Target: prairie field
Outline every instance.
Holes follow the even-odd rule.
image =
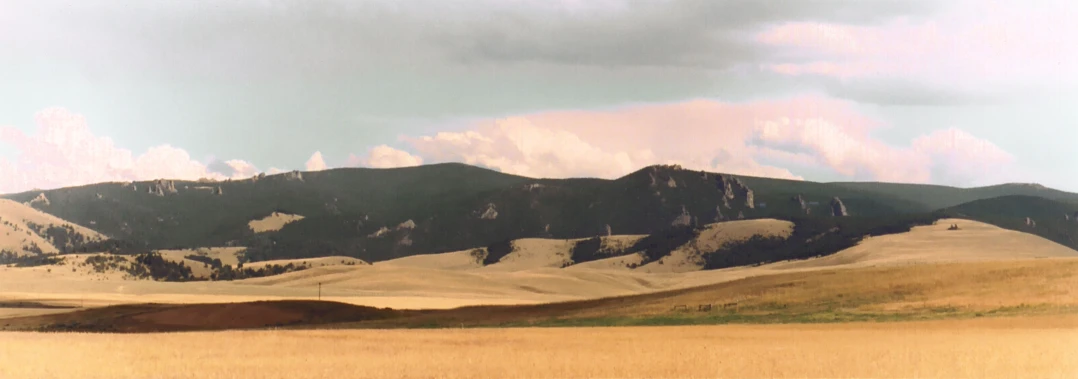
[[[734,325],[665,327],[388,330],[238,331],[149,334],[78,334],[0,333],[0,377],[9,378],[699,378],[729,377],[748,378],[1071,378],[1078,377],[1078,317],[1050,316],[914,322],[795,325]]]

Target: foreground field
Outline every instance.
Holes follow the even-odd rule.
[[[0,378],[280,378],[622,378],[633,377],[670,378],[735,377],[800,378],[811,377],[848,378],[861,377],[884,378],[936,377],[941,378],[1078,378],[1078,318],[1050,317],[868,324],[585,328],[305,331],[209,332],[138,335],[0,333]]]

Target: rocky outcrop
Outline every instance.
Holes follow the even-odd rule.
[[[396,229],[399,230],[410,230],[415,228],[416,226],[415,222],[410,219],[398,225]]]
[[[611,226],[608,224],[606,224],[605,227],[605,232],[607,237],[609,237],[613,235]]]
[[[716,182],[715,182],[723,202],[723,204],[727,209],[731,209],[730,201],[741,197],[743,206],[751,209],[755,208],[754,191],[738,178],[720,174],[716,176]]]
[[[754,192],[738,178],[733,178],[732,189],[734,193],[735,197],[741,197],[744,201],[745,206],[751,209],[755,208],[754,196]]]
[[[801,211],[807,215],[810,214],[810,209],[803,198],[800,194],[794,197],[790,200],[793,202],[798,206]]]
[[[739,211],[738,215],[738,219],[741,220],[745,219],[745,216],[743,212],[741,211]]]
[[[725,199],[735,199],[735,194],[733,188],[733,183],[732,179],[721,174],[716,176],[716,184],[721,195]]]
[[[222,195],[223,195],[223,191],[222,187],[218,186],[217,186],[214,191],[214,194],[219,196]]]
[[[841,217],[848,216],[848,212],[846,207],[840,198],[834,197],[832,200],[830,205],[831,209],[832,216]]]
[[[681,214],[672,221],[671,226],[675,227],[679,227],[690,226],[692,222],[692,217],[691,215],[683,204]]]
[[[41,204],[46,206],[50,205],[50,201],[49,200],[43,192],[38,194],[38,196],[26,203],[24,204],[31,206],[33,206],[37,204]]]
[[[383,236],[389,233],[391,231],[386,227],[382,227],[376,231],[375,232],[368,235],[368,238],[378,238]]]
[[[297,170],[294,170],[284,174],[284,178],[287,180],[292,181],[304,181],[303,177],[301,172]]]
[[[672,177],[667,181],[667,186],[670,188],[677,188],[677,184],[676,180]]]
[[[489,220],[495,220],[498,216],[498,212],[497,212],[495,204],[491,203],[488,203],[486,209],[479,215],[480,219]]]
[[[716,215],[714,221],[715,222],[720,222],[725,220],[725,217],[722,212],[722,206],[720,205],[715,207]]]
[[[745,206],[751,209],[755,209],[754,195],[754,191],[746,187],[744,188],[745,192],[745,196],[744,194],[745,202]]]
[[[1025,220],[1026,225],[1030,227],[1035,228],[1036,226],[1036,221],[1030,218],[1031,217],[1026,217]]]
[[[175,182],[171,180],[159,179],[151,182],[147,185],[147,193],[159,196],[164,196],[167,194],[174,194],[178,192],[175,186]]]

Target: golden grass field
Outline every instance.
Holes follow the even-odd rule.
[[[1078,378],[1078,318],[1048,317],[921,322],[915,323],[661,327],[305,331],[242,331],[131,335],[0,333],[0,378],[507,378],[1039,378]]]

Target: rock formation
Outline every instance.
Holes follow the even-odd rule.
[[[396,229],[398,230],[402,230],[406,229],[410,230],[415,228],[416,226],[415,222],[410,219],[398,225]]]
[[[389,233],[391,231],[386,227],[381,227],[381,228],[367,236],[370,238],[377,238]]]
[[[147,193],[152,194],[159,196],[164,196],[167,194],[174,194],[178,192],[175,186],[175,182],[171,180],[159,179],[154,181],[147,184]]]
[[[218,185],[214,191],[214,194],[217,195],[223,195],[223,191],[222,187],[219,186]]]
[[[735,194],[733,190],[733,181],[729,178],[721,174],[716,176],[716,184],[721,195],[726,199],[735,199]]]
[[[1027,226],[1035,228],[1036,227],[1036,223],[1035,220],[1031,219],[1030,217],[1026,217],[1025,220],[1025,222]]]
[[[689,213],[683,204],[681,214],[672,221],[671,226],[677,227],[690,226],[692,222],[692,217]]]
[[[303,181],[303,177],[301,172],[297,170],[294,170],[284,174],[284,178],[291,181],[292,180]]]
[[[810,209],[803,198],[800,194],[791,199],[794,203],[798,205],[802,212],[806,214],[806,215],[810,214]]]
[[[676,180],[672,177],[667,181],[667,186],[670,188],[677,188],[677,184]]]
[[[607,237],[609,237],[613,235],[611,226],[608,224],[606,224],[605,227],[605,232]]]
[[[50,205],[50,201],[49,200],[43,192],[38,194],[38,196],[26,203],[26,205],[32,206],[36,204],[42,204],[46,206]]]
[[[741,211],[739,211],[738,215],[738,219],[740,220],[745,219],[745,216],[743,212]]]
[[[487,220],[493,220],[498,217],[498,213],[496,207],[493,203],[488,203],[486,209],[481,213],[480,218]]]
[[[832,215],[841,217],[844,216],[848,216],[847,208],[839,197],[834,197],[831,202],[831,207]]]
[[[720,222],[725,220],[725,216],[723,214],[721,210],[722,206],[716,206],[715,210],[716,212],[716,216],[714,222]]]

